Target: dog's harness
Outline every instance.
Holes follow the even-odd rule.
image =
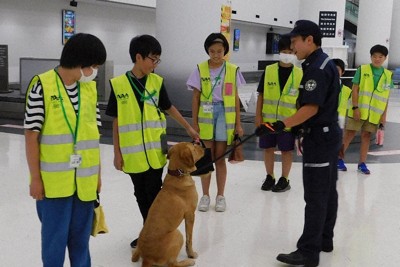
[[[184,176],[190,176],[190,172],[185,172],[181,169],[173,170],[168,169],[168,174],[169,174],[173,176],[179,177]]]

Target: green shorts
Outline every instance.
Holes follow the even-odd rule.
[[[346,130],[359,131],[364,131],[372,133],[376,133],[376,132],[378,128],[378,124],[373,124],[368,121],[364,120],[354,120],[353,118],[349,117],[347,117],[345,128]]]

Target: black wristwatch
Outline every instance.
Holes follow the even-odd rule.
[[[353,105],[352,110],[358,109],[360,107],[356,106],[354,106]]]

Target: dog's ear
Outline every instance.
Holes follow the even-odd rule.
[[[168,151],[167,155],[167,159],[171,159],[170,158],[173,152],[173,145]]]
[[[189,167],[190,167],[194,166],[195,162],[194,161],[194,157],[191,149],[186,145],[180,152],[180,158],[185,165]]]

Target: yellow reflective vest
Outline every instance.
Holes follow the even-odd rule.
[[[46,198],[54,198],[67,197],[73,195],[76,191],[80,200],[85,201],[91,201],[97,199],[97,188],[99,176],[100,155],[99,146],[99,134],[97,122],[97,92],[95,82],[79,83],[79,115],[78,117],[68,95],[61,79],[54,69],[33,78],[29,85],[27,95],[34,85],[40,80],[42,86],[45,111],[45,121],[41,130],[40,145],[40,169],[45,191]],[[76,168],[70,167],[70,158],[72,154],[77,154],[81,155],[82,159],[80,166]],[[67,123],[67,119],[77,138],[76,148],[74,152],[74,139]],[[65,115],[61,106],[64,105]]]
[[[348,108],[351,104],[351,96],[352,90],[347,86],[342,84],[341,89],[341,91],[339,95],[338,112],[338,115],[343,118],[345,118],[347,113]]]
[[[297,110],[296,107],[296,103],[299,93],[298,89],[303,75],[302,69],[298,67],[294,66],[282,91],[280,90],[279,75],[279,63],[275,63],[267,66],[265,70],[263,102],[262,114],[263,122],[275,122],[278,120],[282,120],[295,114]],[[291,128],[285,128],[286,132]]]
[[[127,75],[129,73],[111,79],[111,84],[117,100],[118,118],[118,128],[120,148],[124,162],[123,171],[127,173],[141,173],[146,171],[150,168],[157,169],[164,167],[166,163],[166,155],[162,153],[161,142],[161,135],[166,133],[166,119],[164,114],[158,111],[158,102],[163,79],[159,75],[151,73],[147,77],[145,87],[148,91],[144,91],[145,95],[155,92],[152,98],[145,100],[142,113],[140,108],[134,92]]]
[[[213,99],[212,86],[208,61],[206,61],[199,64],[198,65],[201,83],[201,93],[198,117],[198,121],[200,129],[200,138],[206,140],[212,140],[214,131],[213,126],[213,112],[205,112],[204,105],[212,105]],[[223,101],[225,112],[225,119],[227,131],[227,144],[230,145],[233,140],[236,121],[236,92],[237,90],[236,83],[238,67],[235,65],[228,62],[224,63],[225,72],[224,85],[223,83],[222,92]]]
[[[389,70],[385,69],[380,79],[376,88],[374,88],[373,72],[370,64],[366,65],[361,65],[360,80],[359,88],[358,105],[360,112],[360,120],[367,120],[373,124],[379,124],[381,117],[385,110],[387,105],[390,92],[390,87],[392,83],[392,74]],[[353,110],[349,107],[348,114],[349,117],[353,117]]]

